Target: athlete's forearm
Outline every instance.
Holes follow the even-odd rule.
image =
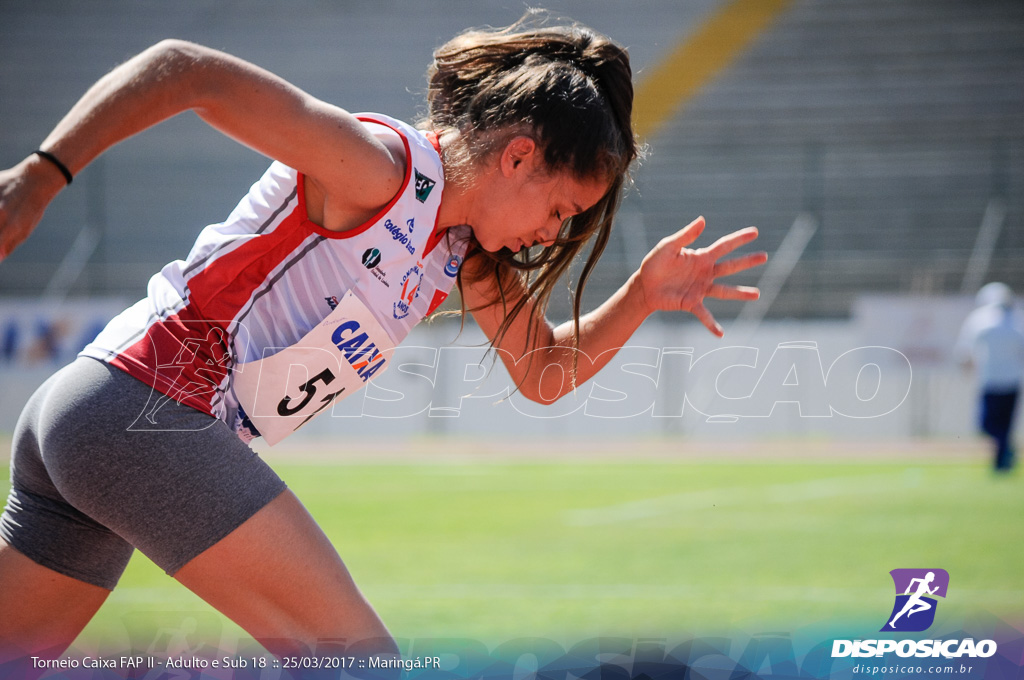
[[[0,172],[0,261],[4,258],[31,234],[49,204],[70,180],[64,176],[61,165],[74,175],[110,146],[189,107],[195,90],[187,85],[183,58],[173,42],[165,42],[153,47],[115,69],[91,87],[42,143],[40,149],[51,157],[33,154],[14,167]]]
[[[245,145],[308,176],[322,194],[329,197],[336,213],[374,211],[392,199],[404,178],[405,157],[397,157],[349,113],[317,99],[279,77],[255,65],[222,52],[180,40],[164,40],[110,71],[86,92],[41,144],[41,149],[55,156],[74,176],[108,148],[172,116],[191,109],[212,127]],[[0,174],[0,259],[26,238],[63,184],[57,165],[34,155],[12,170]],[[29,183],[30,175],[46,181]],[[18,203],[28,205],[30,209],[18,210]]]
[[[57,156],[74,175],[107,149],[139,132],[192,107],[197,93],[191,71],[191,61],[179,41],[163,41],[128,60],[104,76],[87,91],[57,125],[40,146]]]
[[[549,347],[541,347],[540,356],[535,359],[528,375],[529,387],[521,385],[527,395],[544,403],[552,402],[570,392],[574,386],[571,378],[575,369],[575,384],[579,385],[587,381],[608,364],[620,348],[624,346],[650,313],[636,273],[600,306],[580,318],[578,354],[572,352],[574,331],[572,320],[551,329]],[[563,369],[553,371],[543,370],[554,363]]]

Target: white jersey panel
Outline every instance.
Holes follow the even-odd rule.
[[[299,341],[351,291],[362,301],[396,344],[401,341],[416,324],[442,301],[453,285],[471,234],[467,227],[448,230],[439,240],[434,234],[444,184],[440,156],[427,136],[406,124],[383,116],[369,114],[359,117],[373,135],[400,135],[406,148],[406,177],[401,192],[372,220],[348,232],[332,232],[310,222],[305,213],[303,177],[295,170],[275,161],[224,222],[204,228],[186,260],[171,262],[150,280],[146,298],[116,317],[81,354],[111,362],[169,395],[187,394],[184,401],[232,424],[237,405],[231,393],[232,366],[266,357]],[[157,370],[180,346],[197,346],[193,363],[168,377]],[[207,389],[195,389],[204,380]]]

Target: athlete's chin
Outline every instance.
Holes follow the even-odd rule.
[[[505,260],[514,258],[521,249],[518,243],[512,246],[506,245],[499,246],[495,251],[489,251],[499,256],[499,259]]]
[[[488,252],[497,254],[510,250],[507,246],[507,243],[497,239],[492,240],[486,239],[478,239],[482,248]]]
[[[497,236],[484,235],[474,232],[474,235],[483,250],[493,254],[500,255],[506,257],[511,257],[521,250],[524,246],[522,239],[513,239],[510,241],[505,235],[495,235]]]

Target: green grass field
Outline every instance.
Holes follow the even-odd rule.
[[[855,621],[878,629],[893,604],[893,588],[888,571],[904,567],[940,567],[951,573],[950,590],[940,615],[953,618],[987,612],[1019,626],[1024,620],[1024,476],[994,479],[981,455],[898,456],[821,453],[805,443],[799,456],[726,455],[677,458],[663,454],[645,457],[644,444],[622,443],[623,453],[585,462],[585,456],[553,453],[552,460],[431,456],[429,449],[445,450],[444,442],[435,442],[420,456],[382,462],[332,461],[329,454],[274,465],[331,537],[361,587],[397,637],[466,637],[492,642],[521,637],[572,639],[595,635],[669,636],[731,628],[752,632]],[[207,635],[240,635],[226,620],[137,553],[121,583],[81,639],[120,644],[192,618]]]

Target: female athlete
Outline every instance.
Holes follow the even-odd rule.
[[[74,175],[109,147],[180,112],[191,110],[216,129],[275,161],[224,222],[205,228],[185,261],[172,262],[151,279],[146,298],[116,317],[76,360],[48,380],[27,403],[15,433],[10,496],[0,523],[0,645],[8,655],[58,655],[69,646],[114,588],[135,547],[278,655],[314,648],[318,639],[376,640],[367,651],[395,652],[388,630],[354,584],[338,553],[292,491],[246,444],[257,433],[275,440],[375,374],[395,345],[457,285],[464,305],[492,342],[524,397],[549,404],[595,374],[654,310],[689,311],[718,337],[722,330],[704,304],[705,298],[754,300],[757,289],[719,284],[718,278],[764,263],[764,253],[720,259],[758,236],[754,227],[731,233],[706,248],[688,249],[705,227],[702,217],[659,243],[617,293],[585,316],[579,312],[583,286],[605,246],[629,167],[639,154],[631,125],[633,89],[627,51],[582,26],[517,26],[465,32],[438,49],[429,71],[428,118],[416,128],[380,115],[357,116],[321,101],[248,62],[192,43],[167,39],[121,65],[94,84],[32,155],[0,175],[0,259],[30,235],[49,203]],[[552,327],[543,316],[555,283],[590,243],[569,322]],[[273,360],[279,354],[307,365],[309,380],[295,385]],[[315,357],[336,361],[319,372]]]

